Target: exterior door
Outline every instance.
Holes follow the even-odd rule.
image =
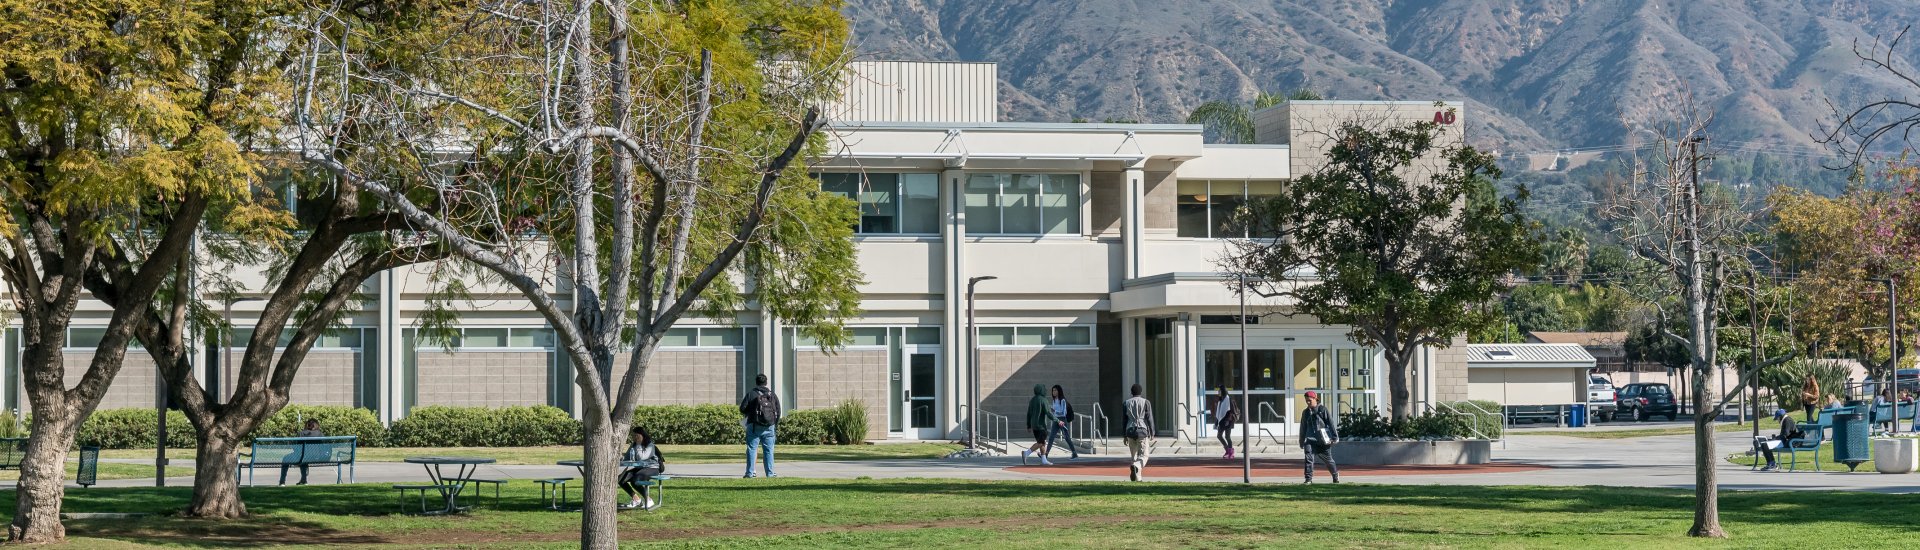
[[[941,407],[939,391],[940,361],[937,347],[928,346],[924,347],[914,346],[903,349],[903,356],[901,392],[896,398],[903,429],[898,432],[899,437],[915,439],[939,439],[945,436],[940,427],[939,418]]]
[[[1276,434],[1282,433],[1287,419],[1283,415],[1286,408],[1286,391],[1289,387],[1285,367],[1285,350],[1273,349],[1248,349],[1247,353],[1248,407],[1240,413],[1241,422],[1251,422],[1250,430],[1256,434],[1264,428]],[[1234,405],[1240,405],[1241,350],[1236,349],[1208,349],[1203,352],[1203,382],[1201,398],[1195,401],[1201,404],[1200,433],[1205,437],[1214,437],[1215,414],[1219,402],[1218,389],[1225,386]],[[1241,431],[1236,427],[1234,437],[1238,440]]]

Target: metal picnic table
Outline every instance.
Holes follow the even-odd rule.
[[[467,508],[456,506],[455,498],[464,488],[468,481],[481,465],[494,463],[497,459],[481,457],[411,457],[403,459],[405,463],[420,464],[425,468],[435,488],[445,500],[446,508],[433,513],[448,514],[459,512]],[[447,466],[458,466],[458,476],[445,476],[442,469]]]
[[[643,508],[649,512],[664,504],[664,481],[671,479],[670,475],[660,474],[652,477],[651,481],[641,482],[641,484],[659,488],[659,499],[654,506]],[[618,463],[621,468],[638,468],[656,465],[660,463],[653,461],[629,461],[623,460]],[[574,459],[572,460],[564,460],[556,462],[557,465],[574,467],[581,472],[582,478],[585,479],[583,459]]]

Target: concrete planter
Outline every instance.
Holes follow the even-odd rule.
[[[1913,438],[1884,438],[1873,440],[1873,452],[1877,472],[1889,474],[1903,474],[1920,470],[1920,452],[1915,452],[1920,446],[1920,441]]]
[[[1333,447],[1332,452],[1337,463],[1341,465],[1439,465],[1484,464],[1491,460],[1491,442],[1487,440],[1452,440],[1448,441],[1342,441]]]

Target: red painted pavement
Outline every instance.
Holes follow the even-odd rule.
[[[1430,465],[1340,466],[1341,476],[1398,475],[1432,475],[1506,473],[1545,470],[1547,466],[1521,463],[1502,462],[1478,465]],[[1239,478],[1243,475],[1241,459],[1199,458],[1154,458],[1147,464],[1148,477],[1169,478]],[[1118,460],[1076,460],[1056,459],[1054,466],[1029,465],[1009,467],[1009,471],[1036,474],[1126,477],[1129,473],[1127,462]],[[1256,477],[1301,477],[1304,469],[1304,461],[1293,459],[1254,459],[1252,474]],[[1322,464],[1318,469],[1317,477],[1328,475]]]

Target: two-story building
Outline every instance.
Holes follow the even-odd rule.
[[[1236,388],[1241,356],[1239,301],[1217,263],[1232,240],[1269,238],[1236,223],[1231,214],[1249,200],[1279,194],[1292,175],[1316,169],[1331,138],[1325,131],[1344,120],[1456,122],[1460,105],[1429,102],[1296,101],[1255,113],[1257,145],[1207,145],[1198,125],[999,122],[995,65],[984,63],[860,62],[852,65],[846,96],[831,109],[831,154],[812,161],[824,190],[857,198],[862,212],[857,238],[864,283],[863,315],[848,321],[854,344],[829,352],[772,319],[744,310],[731,324],[691,319],[672,332],[646,380],[643,404],[731,403],[763,372],[791,407],[816,408],[855,398],[868,406],[872,438],[947,439],[964,435],[975,372],[983,410],[1020,421],[1033,385],[1061,385],[1083,413],[1103,412],[1113,423],[1130,384],[1144,385],[1164,434],[1206,438],[1212,387]],[[430,267],[388,271],[367,282],[368,301],[307,360],[293,392],[296,403],[364,406],[390,421],[424,405],[551,405],[571,409],[577,390],[544,322],[510,289],[477,285],[461,316],[462,334],[451,346],[419,341],[414,326],[429,291]],[[1347,329],[1288,314],[1288,304],[1253,296],[1246,328],[1254,421],[1285,435],[1309,389],[1326,394],[1337,413],[1385,405],[1381,354],[1348,340]],[[1458,346],[1424,352],[1415,377],[1421,404],[1467,397],[1466,359]],[[133,354],[101,407],[154,406],[153,365],[138,354]],[[103,307],[89,302],[72,332],[69,369],[83,370],[106,317]],[[18,331],[7,332],[5,407],[20,407]],[[969,342],[969,288],[978,329],[977,366]],[[240,322],[257,316],[256,302],[231,304]],[[208,385],[219,385],[224,373],[208,368]]]

